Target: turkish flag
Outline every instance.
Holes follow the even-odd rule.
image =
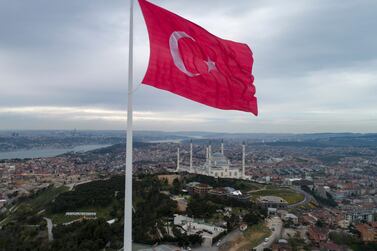
[[[226,110],[239,110],[258,114],[257,101],[255,94],[254,78],[252,74],[253,57],[250,48],[245,44],[222,39],[213,35],[201,27],[175,14],[144,0],[138,0],[146,22],[150,41],[150,56],[148,69],[142,83],[171,92],[206,105]]]

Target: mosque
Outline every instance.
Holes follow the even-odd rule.
[[[180,162],[180,156],[179,147],[177,150],[177,167],[176,172],[185,171],[193,173],[220,178],[247,179],[250,178],[245,175],[245,144],[242,144],[242,163],[241,167],[236,167],[232,166],[228,158],[224,154],[224,145],[225,144],[221,143],[221,148],[220,152],[216,152],[212,153],[212,148],[210,144],[206,149],[206,162],[202,165],[193,168],[192,156],[193,157],[192,143],[190,143],[190,164],[189,169],[181,167]]]

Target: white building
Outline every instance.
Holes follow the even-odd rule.
[[[210,154],[209,157],[204,165],[204,169],[208,171],[208,175],[213,177],[228,178],[235,178],[239,179],[242,178],[242,169],[241,171],[239,167],[232,167],[230,166],[230,162],[223,154],[219,153],[213,153],[215,154]]]
[[[203,238],[202,246],[205,247],[212,247],[214,238],[225,231],[227,231],[225,229],[217,226],[208,225],[204,223],[195,222],[192,218],[176,214],[174,216],[174,225],[176,225],[180,226],[185,230],[188,235],[198,234],[199,235]]]
[[[189,170],[184,170],[191,173],[195,173],[214,177],[219,178],[250,179],[245,174],[245,144],[242,145],[242,162],[241,166],[232,166],[228,158],[224,154],[224,146],[222,142],[221,147],[221,151],[219,152],[212,153],[212,148],[210,144],[206,149],[206,162],[202,165],[197,167],[193,167],[192,162],[192,142],[190,145],[190,166]],[[180,163],[179,149],[178,147],[177,156],[177,167],[176,171],[178,172],[182,170]]]
[[[359,209],[361,210],[354,209],[356,210],[350,210],[346,212],[346,215],[345,220],[347,220],[349,222],[362,222],[360,221],[373,222],[374,220],[374,214],[375,214],[374,210],[365,210]]]
[[[288,204],[288,202],[282,198],[277,196],[261,196],[257,199],[256,203],[261,206],[265,208],[275,208],[279,209],[286,208]]]
[[[288,213],[284,215],[283,218],[284,221],[289,221],[289,220],[293,222],[294,224],[298,224],[298,217],[295,215],[291,213]]]

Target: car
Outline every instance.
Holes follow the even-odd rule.
[[[268,242],[269,240],[269,238],[265,238],[264,241],[264,242]]]

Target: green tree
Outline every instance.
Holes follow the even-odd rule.
[[[255,213],[251,212],[247,214],[246,214],[243,219],[245,223],[247,223],[249,225],[255,225],[259,223],[262,219],[260,215],[259,215]]]
[[[171,192],[176,195],[180,194],[181,190],[182,190],[182,186],[180,180],[179,182],[179,178],[178,180],[177,178],[173,180]]]
[[[199,195],[195,194],[194,194],[189,201],[187,209],[188,214],[190,217],[203,218],[209,218],[215,213],[217,209],[222,208],[210,201],[205,197],[200,197]]]
[[[239,222],[239,217],[236,215],[232,213],[230,216],[231,217],[226,217],[225,219],[227,223],[227,230],[230,231],[234,229],[234,228],[238,226]]]

